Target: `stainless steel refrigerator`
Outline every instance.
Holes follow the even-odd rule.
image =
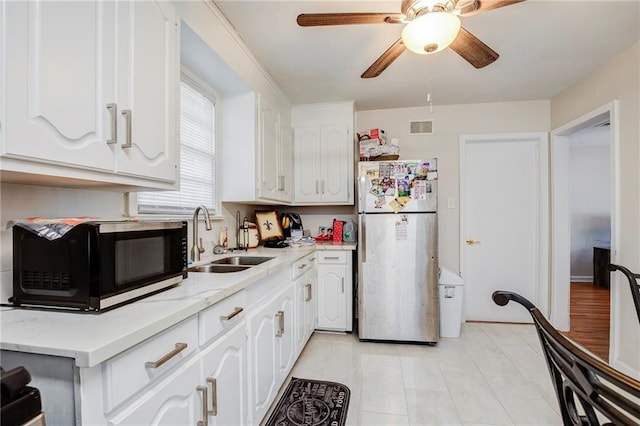
[[[359,162],[358,167],[358,211],[359,215],[358,250],[358,307],[359,339],[372,340],[406,342],[437,342],[439,338],[439,318],[437,286],[437,161],[433,159],[380,162]]]

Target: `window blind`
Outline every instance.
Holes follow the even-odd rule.
[[[142,192],[138,194],[138,213],[183,214],[191,214],[197,205],[204,204],[214,215],[216,203],[215,181],[215,99],[211,92],[183,74],[181,79],[180,90],[180,191],[170,191]]]

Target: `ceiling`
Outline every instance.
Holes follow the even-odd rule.
[[[501,55],[497,61],[481,69],[476,69],[450,49],[430,55],[419,55],[406,51],[377,78],[360,79],[363,71],[400,37],[403,24],[377,24],[299,28],[295,18],[301,13],[352,12],[385,12],[400,13],[401,0],[392,1],[364,0],[353,1],[337,0],[310,1],[296,0],[279,1],[215,0],[219,8],[235,28],[249,48],[294,104],[354,100],[358,110],[426,106],[429,91],[434,105],[549,99],[640,39],[640,0],[610,0],[604,1],[582,0],[530,0],[463,18],[461,25]]]

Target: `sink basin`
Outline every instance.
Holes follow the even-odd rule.
[[[255,256],[230,256],[212,262],[213,265],[248,265],[252,266],[261,264],[274,258],[273,257]]]
[[[190,272],[197,272],[220,273],[227,273],[238,272],[251,268],[248,266],[224,265],[216,264],[209,264],[207,265],[203,265],[191,267],[187,270]]]

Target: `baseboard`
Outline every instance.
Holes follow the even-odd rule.
[[[637,380],[640,380],[640,371],[637,371],[632,368],[623,362],[618,360],[617,359],[614,363],[614,368],[626,375],[631,377]]]
[[[571,276],[570,279],[571,282],[587,282],[592,283],[593,281],[593,277],[591,276]]]

